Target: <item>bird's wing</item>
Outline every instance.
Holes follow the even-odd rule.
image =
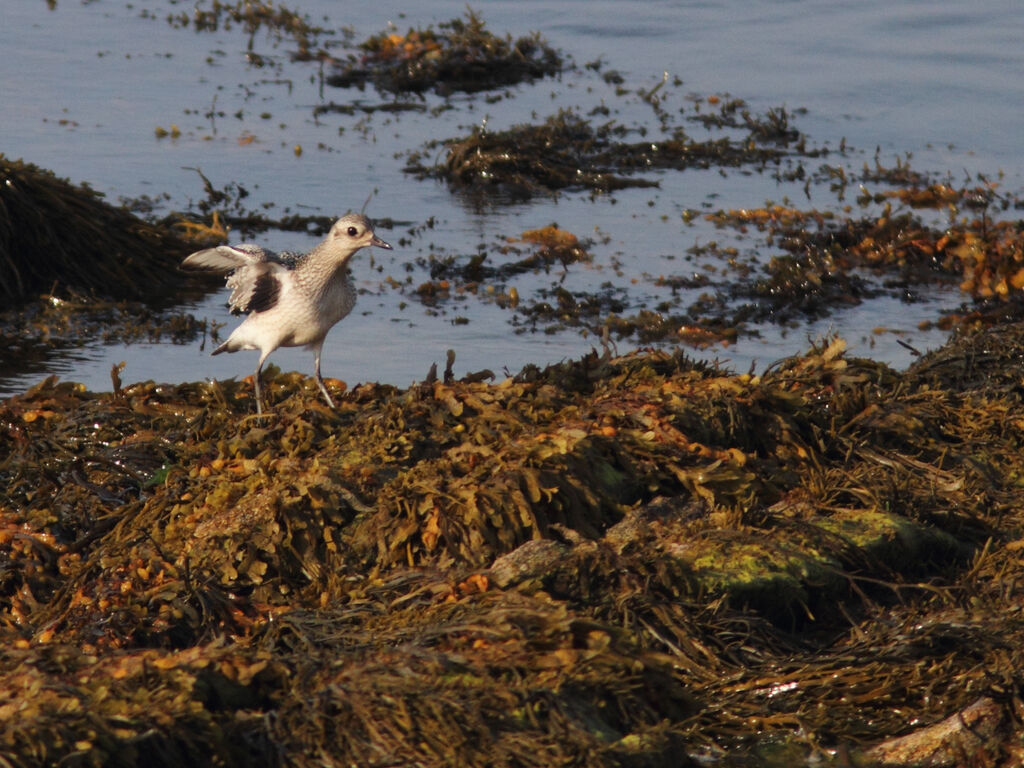
[[[288,271],[286,267],[275,261],[264,261],[238,268],[229,277],[226,284],[231,290],[229,304],[232,312],[237,313],[262,312],[270,309],[275,306],[282,292],[282,274]]]
[[[280,261],[278,255],[255,244],[244,243],[237,245],[223,245],[199,251],[192,254],[183,261],[183,266],[225,272],[248,266]]]
[[[275,305],[281,293],[280,275],[293,267],[300,255],[285,252],[280,255],[250,242],[236,245],[223,245],[195,252],[184,260],[183,265],[187,267],[213,270],[223,272],[231,272],[226,283],[231,290],[229,305],[233,313],[242,313],[266,311]]]

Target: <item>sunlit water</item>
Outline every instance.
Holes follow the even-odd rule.
[[[329,334],[324,354],[324,373],[350,382],[381,381],[406,386],[455,349],[457,374],[488,368],[497,373],[581,356],[600,342],[575,331],[518,333],[511,312],[471,297],[430,308],[389,287],[385,279],[406,280],[408,263],[431,254],[470,254],[550,223],[594,240],[592,264],[571,265],[569,284],[592,290],[606,281],[624,287],[636,307],[658,301],[653,277],[704,268],[684,255],[693,245],[733,237],[699,218],[684,224],[682,211],[760,207],[770,200],[835,210],[841,205],[828,190],[785,185],[752,170],[659,172],[660,186],[594,198],[584,192],[511,205],[471,206],[440,185],[404,174],[405,154],[432,139],[460,136],[484,121],[492,130],[543,119],[565,106],[584,114],[602,102],[620,124],[655,127],[658,121],[634,90],[655,86],[666,72],[684,82],[662,89],[667,109],[686,108],[688,94],[731,94],[757,113],[778,106],[801,110],[795,125],[816,146],[854,148],[844,161],[855,169],[878,154],[887,165],[910,155],[916,170],[947,174],[955,183],[984,175],[1019,195],[1024,174],[1021,122],[1024,93],[1024,17],[1016,0],[957,6],[942,2],[595,2],[591,0],[488,2],[478,7],[491,32],[516,36],[536,30],[579,67],[563,76],[501,91],[502,99],[453,96],[454,108],[431,117],[430,112],[313,115],[314,106],[329,102],[379,104],[391,98],[374,92],[322,87],[318,64],[289,62],[290,44],[257,32],[253,48],[272,62],[261,69],[247,62],[248,35],[239,27],[206,34],[166,23],[167,14],[189,12],[189,3],[60,0],[52,10],[43,2],[5,2],[0,25],[0,86],[4,99],[0,151],[94,187],[111,199],[168,196],[161,210],[183,210],[204,196],[197,167],[219,188],[237,183],[252,192],[245,205],[276,216],[288,212],[334,214],[360,208],[372,191],[368,214],[403,224],[380,235],[394,241],[432,216],[436,227],[391,253],[360,254],[352,267],[362,294],[354,313]],[[923,303],[907,304],[891,298],[874,300],[798,327],[765,326],[733,346],[692,352],[742,370],[805,350],[809,340],[836,331],[860,354],[904,366],[911,355],[898,339],[921,351],[941,345],[944,334],[917,328],[965,299],[954,290],[934,290]],[[0,372],[0,395],[20,391],[49,372],[109,391],[111,364],[125,360],[124,380],[180,381],[248,375],[255,365],[255,353],[217,356],[199,342],[92,346],[52,359],[44,372]],[[399,32],[463,16],[465,4],[440,2],[360,4],[307,0],[289,5],[332,30],[350,26],[357,41],[395,24]],[[186,310],[232,328],[223,291]],[[312,355],[305,350],[278,350],[270,360],[285,370],[312,371]],[[272,248],[308,248],[315,239],[272,231],[258,238]],[[585,63],[620,72],[633,95],[621,96]],[[551,275],[525,275],[509,282],[525,297],[552,281]],[[180,127],[179,138],[157,138],[156,128]],[[741,248],[759,248],[753,234],[736,242]],[[428,94],[427,107],[442,103]]]

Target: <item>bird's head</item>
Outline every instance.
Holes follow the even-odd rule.
[[[351,213],[344,216],[334,223],[326,239],[327,245],[333,250],[343,250],[351,253],[363,247],[374,246],[391,250],[392,246],[374,234],[372,222],[363,214]]]

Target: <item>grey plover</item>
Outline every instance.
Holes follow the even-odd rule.
[[[321,376],[320,365],[323,342],[328,331],[352,310],[357,296],[348,269],[348,261],[362,247],[375,246],[391,250],[392,246],[375,235],[371,221],[362,214],[346,214],[334,224],[324,240],[307,253],[273,252],[254,244],[224,245],[196,252],[184,259],[183,266],[230,272],[226,282],[231,291],[229,302],[232,313],[249,315],[212,354],[249,349],[259,350],[260,354],[254,377],[257,413],[262,414],[261,371],[265,360],[276,348],[284,346],[306,346],[314,352],[316,383],[331,408],[335,406]]]

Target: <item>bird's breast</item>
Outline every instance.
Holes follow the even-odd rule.
[[[337,275],[324,286],[317,299],[318,313],[328,328],[338,322],[350,312],[355,304],[356,294],[347,271],[342,274]]]

